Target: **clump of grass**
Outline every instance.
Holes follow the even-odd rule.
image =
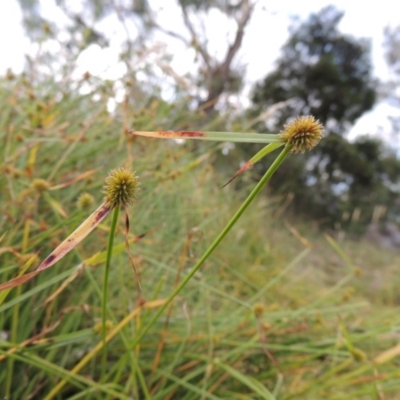
[[[306,225],[282,223],[281,200],[266,196],[255,198],[235,227],[169,305],[169,320],[158,318],[139,342],[131,341],[140,335],[205,252],[212,236],[217,237],[229,219],[242,204],[242,193],[251,193],[254,184],[243,182],[241,191],[219,190],[215,183],[226,179],[224,173],[215,169],[213,162],[222,148],[219,143],[203,142],[198,146],[143,140],[125,136],[130,124],[147,131],[155,126],[181,128],[200,124],[197,114],[189,114],[184,105],[170,109],[167,104],[137,96],[134,113],[132,105],[116,110],[114,117],[105,111],[106,96],[99,89],[99,101],[91,101],[94,92],[87,96],[64,96],[61,102],[41,94],[66,90],[59,82],[45,91],[36,89],[27,81],[0,93],[1,108],[7,117],[0,120],[0,135],[5,144],[0,154],[2,191],[0,229],[1,282],[27,272],[39,258],[52,252],[82,221],[82,211],[76,209],[76,200],[82,192],[92,193],[97,204],[105,173],[119,165],[135,166],[145,184],[139,200],[135,205],[133,230],[147,233],[135,250],[134,262],[141,270],[144,299],[137,303],[139,296],[129,263],[125,242],[115,235],[108,287],[107,369],[95,361],[105,346],[100,326],[103,296],[101,282],[107,257],[110,226],[103,222],[57,264],[22,287],[0,293],[0,386],[7,398],[105,398],[186,399],[255,397],[264,398],[369,398],[372,393],[389,399],[397,397],[398,378],[396,329],[400,324],[397,308],[396,286],[398,258],[358,243],[339,243],[316,234]],[[255,162],[284,144],[275,136],[274,141],[251,159]],[[34,179],[44,179],[51,183],[49,190],[39,193],[31,188]],[[364,269],[379,265],[381,283]],[[206,126],[209,131],[223,130],[221,119]],[[140,236],[128,233],[129,243],[136,242]],[[381,296],[382,300],[371,305],[372,300]],[[61,203],[67,217],[59,213]],[[252,134],[256,141],[264,136]],[[355,265],[363,267],[361,276]],[[46,106],[36,108],[36,101]]]

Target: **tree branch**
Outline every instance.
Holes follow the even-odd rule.
[[[221,68],[224,74],[225,73],[229,72],[231,63],[232,63],[234,57],[240,48],[241,46],[244,35],[244,29],[250,19],[254,6],[254,4],[251,4],[249,0],[243,0],[241,8],[241,18],[237,22],[238,26],[234,42],[230,45],[225,58],[221,65]]]
[[[207,73],[209,77],[208,88],[208,95],[206,100],[200,104],[201,106],[208,105],[204,108],[209,111],[214,107],[219,98],[226,88],[226,84],[231,74],[231,66],[233,59],[241,46],[244,35],[244,29],[250,19],[254,6],[249,0],[243,0],[241,6],[241,12],[240,16],[237,20],[237,29],[235,38],[233,42],[229,47],[224,60],[212,68],[208,68]]]
[[[205,48],[202,47],[197,38],[197,35],[191,22],[188,15],[186,8],[183,3],[179,1],[180,6],[182,11],[184,22],[191,35],[192,39],[193,42],[197,51],[199,52],[208,68],[206,69],[210,70],[211,66],[210,57],[208,53]]]
[[[181,41],[186,45],[189,46],[190,44],[188,40],[183,36],[173,31],[166,29],[159,25],[156,21],[152,20],[151,21],[151,25],[155,28],[164,33],[172,37]]]

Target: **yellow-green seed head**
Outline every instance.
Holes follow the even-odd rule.
[[[137,176],[130,169],[122,167],[111,171],[106,179],[104,187],[105,198],[105,202],[113,208],[117,206],[123,206],[131,204],[136,200],[136,197],[139,190],[139,181]]]
[[[37,191],[40,192],[48,191],[51,186],[49,182],[43,179],[34,179],[32,183],[32,187]]]
[[[77,201],[77,208],[81,210],[86,210],[90,209],[93,205],[94,204],[94,200],[93,196],[88,193],[82,193],[79,197]]]
[[[265,306],[263,304],[259,303],[258,303],[253,306],[253,311],[256,317],[260,317],[265,311]]]
[[[296,118],[293,122],[284,126],[284,130],[279,135],[280,140],[284,142],[286,145],[291,146],[291,153],[302,153],[315,147],[323,137],[323,125],[312,116],[302,116]]]

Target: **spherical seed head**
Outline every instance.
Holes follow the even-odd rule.
[[[296,118],[293,122],[284,126],[284,130],[279,135],[280,140],[291,146],[291,153],[302,153],[315,147],[323,137],[323,125],[312,116],[302,116]]]
[[[253,310],[256,317],[260,317],[265,311],[265,306],[263,304],[259,303],[258,303],[253,306]]]
[[[79,197],[77,201],[77,205],[78,209],[82,210],[86,210],[92,207],[94,203],[94,198],[91,194],[87,193],[82,193]]]
[[[136,196],[139,190],[139,181],[137,176],[130,169],[122,167],[111,171],[106,179],[104,187],[105,198],[105,202],[113,208],[117,206],[123,206],[131,204],[136,200]]]
[[[32,183],[32,187],[38,192],[43,192],[49,190],[50,186],[51,186],[49,182],[43,179],[34,179]]]

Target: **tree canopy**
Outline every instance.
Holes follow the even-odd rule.
[[[255,86],[252,97],[253,104],[252,117],[278,102],[287,102],[287,106],[279,110],[274,126],[259,124],[257,128],[265,131],[282,125],[289,118],[297,115],[312,114],[325,125],[327,136],[313,153],[307,159],[297,160],[295,158],[277,173],[273,184],[274,188],[279,190],[284,177],[291,175],[290,184],[286,183],[284,190],[289,190],[295,194],[293,203],[294,209],[321,219],[330,224],[342,221],[343,215],[351,213],[355,207],[362,207],[365,224],[370,220],[374,207],[381,204],[388,204],[389,208],[395,207],[396,185],[400,178],[400,163],[392,150],[386,148],[379,140],[362,137],[353,142],[348,141],[346,134],[351,126],[362,114],[371,109],[375,102],[377,84],[372,77],[369,42],[364,39],[357,39],[341,33],[338,26],[343,14],[331,6],[311,15],[306,21],[296,23],[292,28],[290,38],[282,48],[282,53],[276,64],[276,68]]]
[[[224,93],[236,93],[240,90],[243,76],[240,66],[234,64],[234,60],[242,45],[245,29],[251,18],[254,7],[254,2],[247,0],[240,1],[214,0],[201,1],[197,0],[177,0],[173,19],[179,29],[175,30],[164,26],[160,22],[158,16],[163,6],[161,2],[141,0],[124,1],[116,3],[110,0],[85,0],[79,5],[63,0],[58,0],[59,17],[63,16],[64,26],[60,26],[44,15],[40,5],[40,0],[18,0],[23,11],[25,25],[32,39],[42,41],[57,39],[63,42],[63,56],[67,56],[70,62],[89,46],[95,44],[104,47],[110,46],[110,38],[99,26],[99,22],[110,16],[114,17],[126,38],[121,43],[120,59],[125,65],[128,75],[135,77],[138,71],[138,65],[143,64],[143,54],[148,55],[155,51],[155,33],[166,35],[168,41],[178,40],[194,52],[189,54],[188,63],[193,62],[196,67],[189,77],[191,82],[195,83],[190,90],[198,107],[208,112],[212,111]],[[210,49],[210,38],[204,33],[203,24],[212,10],[220,12],[220,16],[233,22],[234,30],[233,38],[227,45],[222,57],[217,57]],[[155,62],[146,64],[146,75],[157,74],[172,77],[179,86],[182,82],[167,62],[173,56],[164,51]],[[55,58],[60,62],[60,54]],[[186,33],[181,33],[183,27]],[[191,54],[195,54],[194,60]]]
[[[297,24],[292,28],[290,38],[282,48],[282,53],[276,64],[276,69],[254,88],[252,99],[257,111],[261,110],[276,103],[292,99],[289,107],[281,112],[280,124],[292,115],[310,114],[315,116],[327,127],[327,131],[343,134],[350,125],[366,111],[372,108],[376,98],[375,83],[371,76],[371,67],[369,43],[364,39],[356,39],[340,32],[338,26],[343,14],[330,5],[316,14],[312,14],[307,21]]]

